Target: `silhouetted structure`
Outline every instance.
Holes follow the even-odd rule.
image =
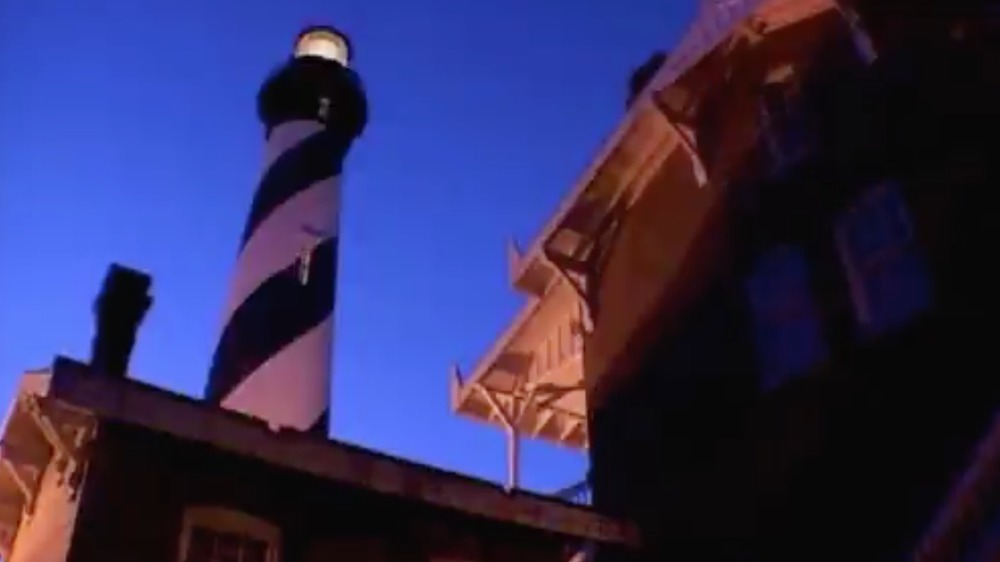
[[[1000,380],[985,373],[992,354],[990,323],[997,317],[997,275],[986,265],[998,233],[988,196],[999,178],[991,141],[998,123],[998,33],[983,4],[945,3],[913,9],[898,2],[703,1],[699,17],[636,99],[617,131],[531,247],[512,258],[512,282],[533,299],[473,372],[456,380],[453,404],[461,413],[498,423],[513,433],[590,447],[592,504],[605,513],[638,521],[647,560],[900,560],[926,546],[928,560],[989,560],[989,547],[968,547],[990,533],[980,530],[997,506],[998,471],[973,470],[983,494],[938,513],[1000,406]],[[949,529],[947,542],[925,536],[934,521]],[[599,560],[619,559],[603,551]]]
[[[126,377],[129,358],[133,350],[139,326],[152,303],[152,299],[149,294],[151,279],[148,275],[131,270],[116,264],[110,268],[99,296],[95,304],[96,332],[92,342],[91,364],[96,369],[116,377]]]

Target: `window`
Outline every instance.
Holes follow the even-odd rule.
[[[866,65],[869,65],[875,61],[878,56],[871,38],[866,31],[859,15],[851,8],[843,5],[840,9],[840,13],[846,22],[849,28],[850,36],[857,54]]]
[[[793,164],[805,156],[809,147],[809,138],[804,115],[799,104],[795,103],[791,91],[791,85],[784,81],[766,83],[761,94],[760,111],[761,133],[774,170],[779,171],[786,166]]]
[[[185,514],[180,550],[179,562],[279,562],[280,531],[271,524],[245,514],[220,508],[189,508]]]
[[[754,336],[763,389],[770,390],[785,382],[788,378],[806,371],[817,363],[825,360],[827,353],[818,307],[811,291],[808,268],[804,253],[799,248],[781,247],[769,251],[759,258],[747,282],[747,289],[751,307]]]
[[[185,562],[267,562],[268,546],[267,542],[238,533],[229,533],[198,526],[193,526],[190,531]]]
[[[931,280],[925,259],[916,242],[912,224],[902,192],[896,184],[888,182],[879,185],[862,195],[855,205],[840,217],[836,226],[836,237],[838,248],[845,270],[860,331],[864,337],[876,336],[903,326],[918,313],[928,308],[931,302]]]

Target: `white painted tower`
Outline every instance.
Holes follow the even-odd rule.
[[[357,74],[349,68],[350,50],[348,38],[329,27],[307,28],[298,38],[293,56],[264,83],[258,96],[258,112],[266,133],[263,171],[243,233],[235,271],[224,312],[223,331],[215,351],[205,397],[225,407],[263,419],[274,427],[287,427],[326,435],[328,428],[340,202],[340,180],[342,164],[354,139],[363,131],[367,117],[367,102]]]

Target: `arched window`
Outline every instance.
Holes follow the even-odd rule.
[[[192,507],[185,510],[182,532],[180,539],[179,562],[279,562],[281,533],[277,527],[265,521],[240,512],[218,507]]]

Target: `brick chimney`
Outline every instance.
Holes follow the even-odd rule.
[[[139,326],[152,303],[150,294],[151,276],[113,263],[109,268],[103,283],[102,289],[94,305],[96,332],[93,339],[90,364],[93,369],[103,375],[123,378],[127,376],[128,366]]]

